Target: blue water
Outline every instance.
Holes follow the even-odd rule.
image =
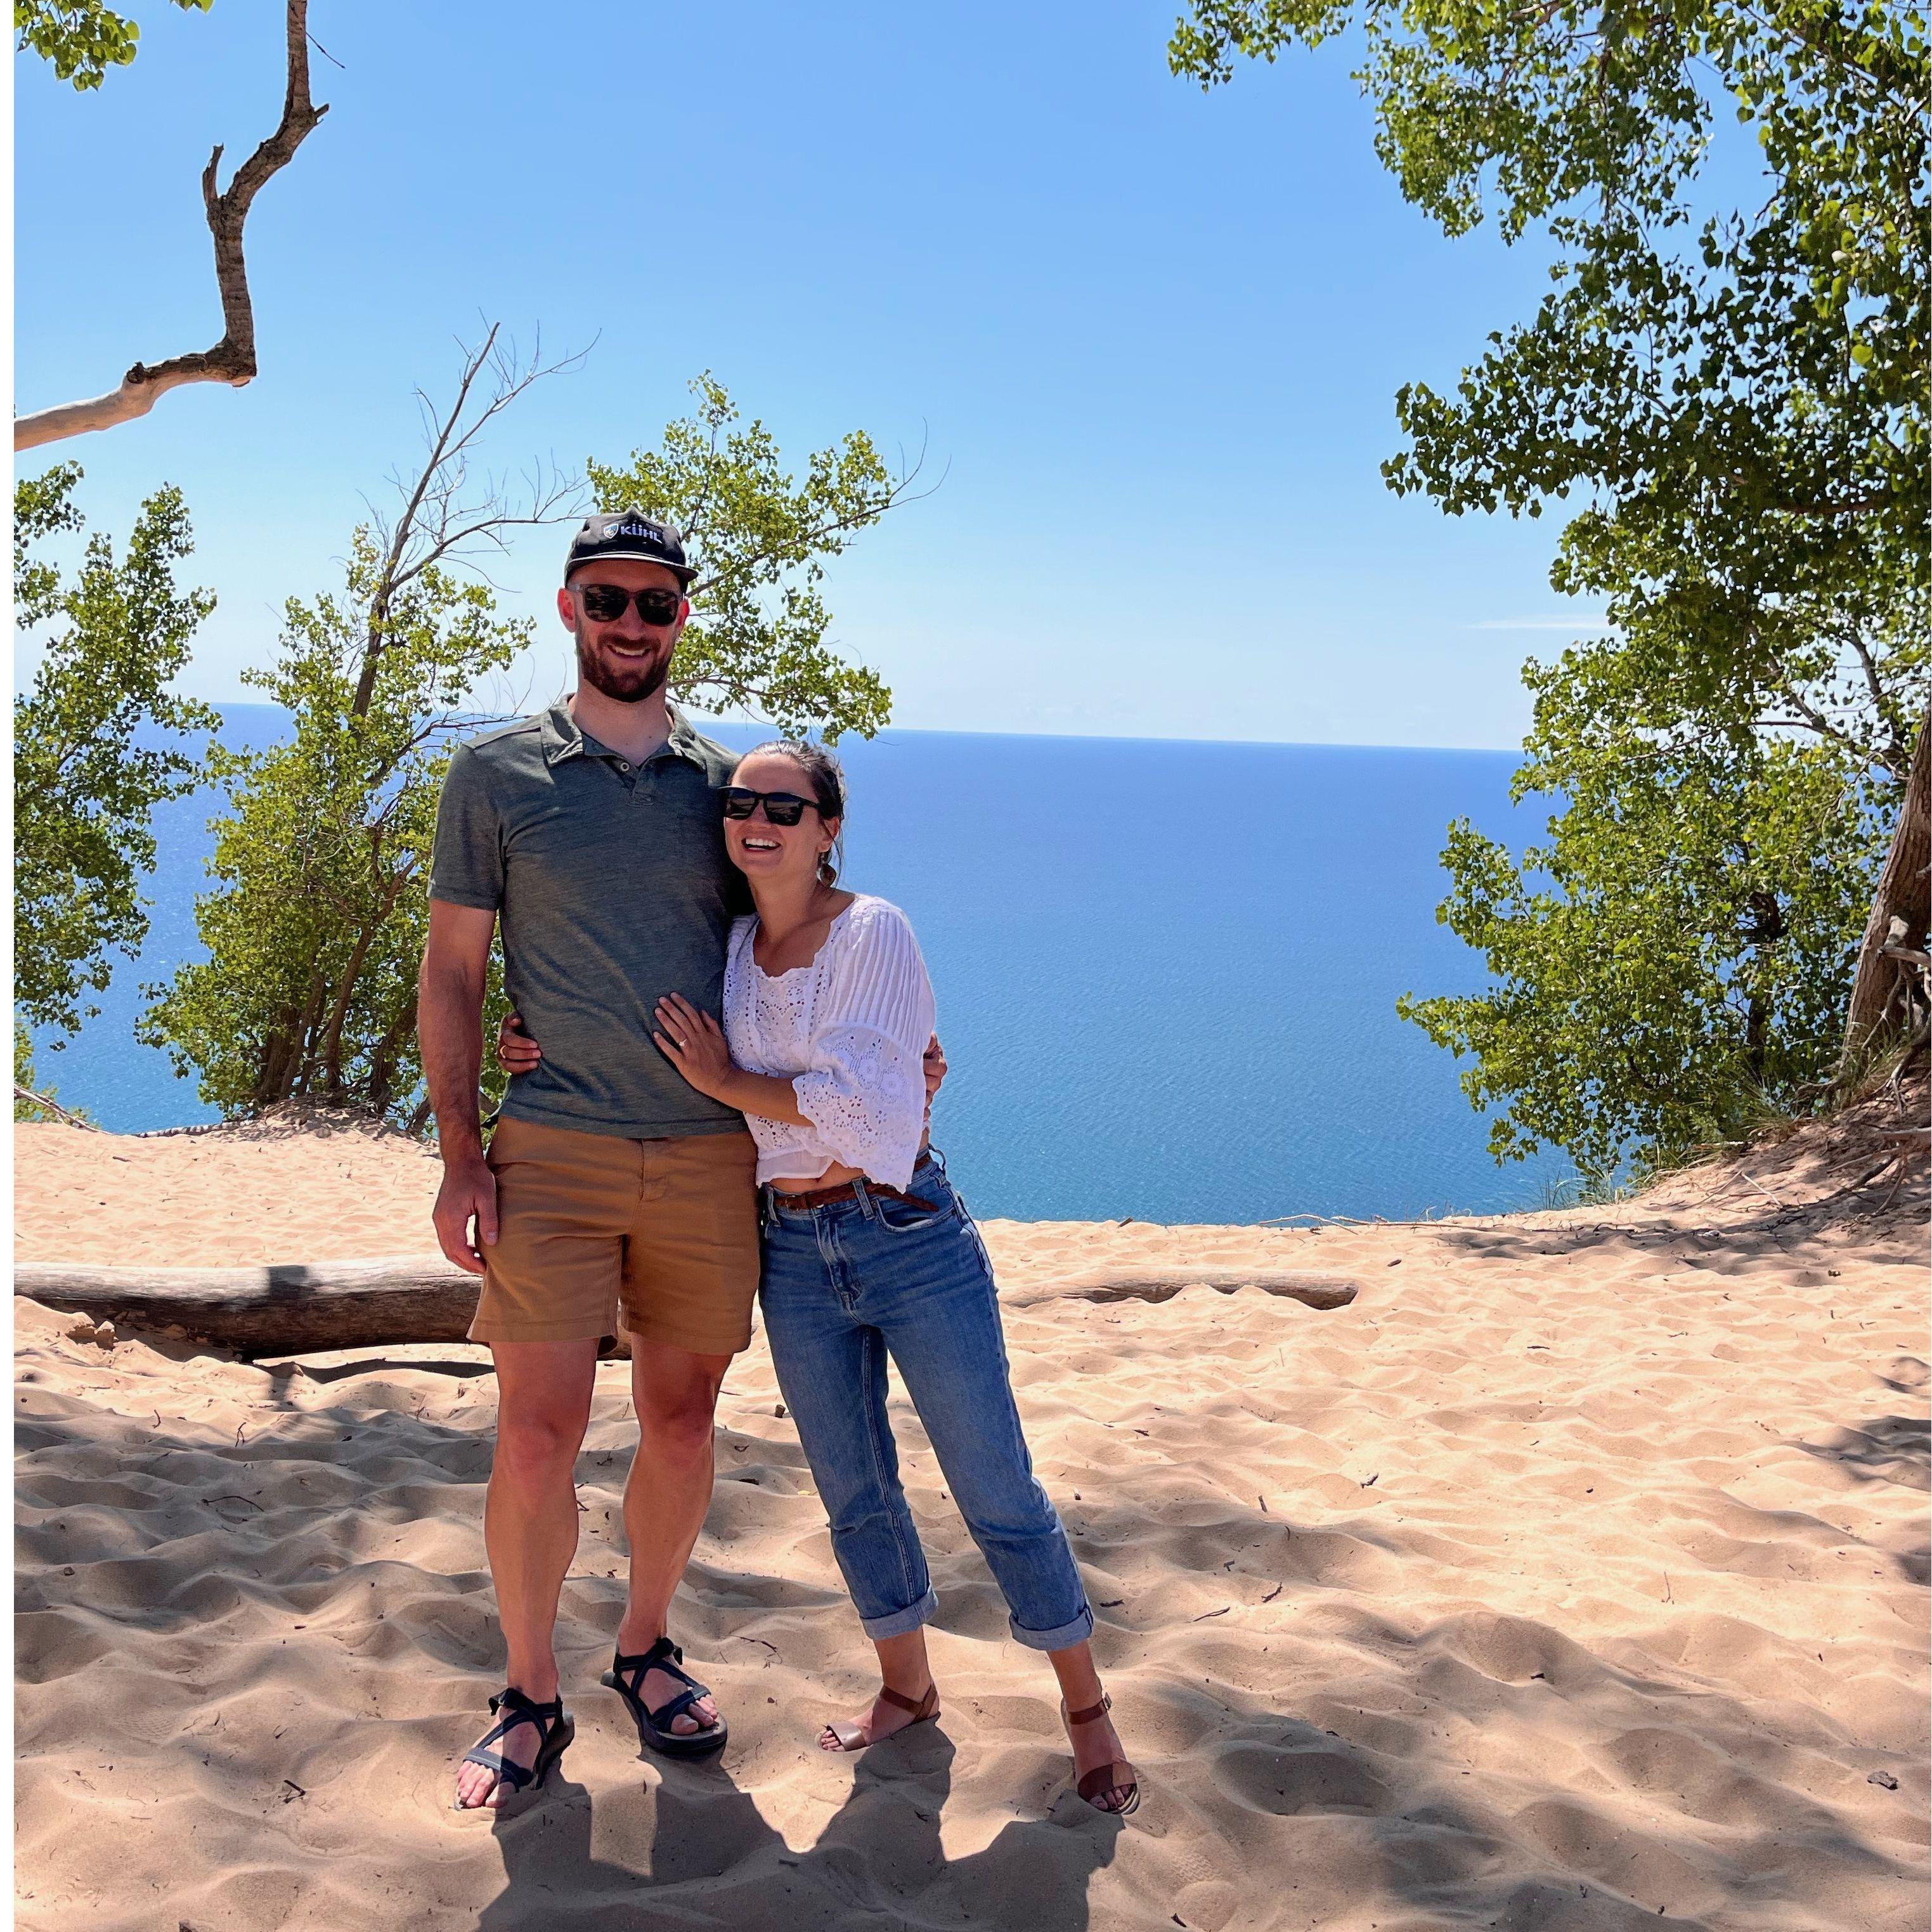
[[[1525,833],[1507,798],[1512,754],[902,732],[842,747],[852,788],[846,881],[898,902],[913,919],[934,981],[951,1070],[934,1128],[964,1196],[982,1215],[1241,1222],[1305,1213],[1395,1217],[1531,1206],[1569,1166],[1560,1157],[1498,1169],[1484,1151],[1485,1127],[1459,1091],[1455,1063],[1394,1014],[1399,993],[1477,989],[1482,963],[1432,918],[1445,883],[1436,862],[1450,819],[1466,814],[1492,833]],[[95,1019],[62,1052],[40,1053],[40,1076],[111,1129],[130,1132],[214,1118],[161,1054],[133,1040],[140,987],[197,952],[193,920],[213,801],[202,794],[161,809],[151,934],[140,960],[122,964]],[[279,724],[267,706],[228,706],[229,739],[261,741]],[[718,735],[742,746],[765,734],[730,727]]]

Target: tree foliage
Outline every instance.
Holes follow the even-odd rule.
[[[821,592],[824,563],[904,499],[916,473],[893,478],[868,435],[854,431],[838,446],[812,454],[802,484],[784,470],[774,437],[760,421],[744,424],[726,389],[707,372],[690,386],[699,403],[694,415],[668,425],[657,449],[633,452],[626,467],[589,462],[586,471],[601,507],[614,511],[632,505],[677,525],[699,573],[690,590],[694,612],[683,634],[669,682],[675,696],[711,710],[752,710],[791,734],[816,728],[831,742],[848,730],[871,737],[890,716],[890,692],[874,671],[844,662],[825,642],[831,620]]]
[[[496,417],[549,369],[518,359],[492,331],[480,348],[465,353],[454,403],[439,411],[422,397],[428,449],[421,472],[400,485],[395,515],[356,529],[339,592],[288,600],[275,662],[243,676],[289,716],[291,735],[265,748],[215,751],[209,770],[227,793],[228,811],[214,822],[213,890],[196,901],[197,928],[208,957],[180,968],[140,1022],[141,1037],[170,1049],[178,1070],[197,1075],[202,1098],[232,1115],[296,1101],[358,1107],[419,1123],[423,1117],[414,1022],[416,980],[428,924],[427,885],[438,792],[454,741],[481,722],[470,701],[482,681],[506,668],[533,634],[531,620],[502,616],[494,590],[472,566],[478,548],[500,547],[508,526],[545,521],[574,493],[568,480],[538,478],[527,502],[514,503],[472,468],[481,437]]]
[[[1442,1046],[1474,1058],[1462,1082],[1474,1106],[1503,1108],[1490,1126],[1490,1150],[1500,1161],[1561,1144],[1591,1180],[1607,1181],[1634,1148],[1644,1165],[1668,1164],[1694,1148],[1736,1138],[1773,1112],[1794,1109],[1831,1072],[1850,970],[1884,848],[1872,766],[1836,741],[1764,734],[1744,718],[1725,723],[1650,687],[1628,651],[1599,643],[1573,649],[1557,666],[1529,668],[1536,718],[1513,794],[1558,799],[1544,843],[1516,857],[1465,820],[1452,826],[1444,861],[1454,884],[1439,916],[1466,942],[1485,953],[1496,984],[1480,994],[1403,999],[1399,1007]]]
[[[31,51],[50,62],[58,79],[70,82],[77,92],[100,88],[108,67],[130,65],[136,56],[140,29],[134,20],[112,11],[100,0],[14,0],[16,51]],[[182,10],[209,10],[214,0],[171,0]]]
[[[1530,514],[1572,501],[1551,574],[1558,591],[1601,598],[1618,637],[1528,670],[1538,714],[1517,789],[1567,800],[1547,846],[1518,862],[1464,825],[1452,831],[1444,921],[1487,952],[1499,987],[1478,1000],[1406,1002],[1438,1041],[1478,1056],[1471,1095],[1511,1110],[1493,1141],[1500,1154],[1556,1140],[1598,1169],[1632,1142],[1657,1154],[1730,1112],[1740,1079],[1789,1089],[1822,1064],[1850,982],[1850,901],[1871,887],[1873,838],[1895,810],[1925,700],[1928,623],[1928,79],[1926,14],[1918,7],[1845,0],[1688,0],[1634,10],[1616,0],[1538,0],[1496,9],[1448,0],[1198,0],[1169,45],[1174,68],[1210,86],[1229,78],[1238,54],[1263,59],[1352,30],[1367,50],[1356,78],[1377,107],[1378,152],[1408,196],[1454,236],[1492,216],[1508,241],[1539,229],[1553,248],[1552,286],[1531,320],[1496,334],[1450,395],[1412,382],[1396,400],[1408,446],[1384,466],[1397,492],[1425,491],[1446,509]],[[1722,208],[1711,158],[1727,120],[1756,136],[1758,159],[1745,204]]]
[[[92,1011],[86,997],[110,983],[113,950],[134,956],[148,929],[139,880],[154,866],[153,807],[193,788],[200,766],[190,748],[160,734],[197,735],[218,722],[208,706],[173,695],[167,687],[187,663],[194,632],[214,607],[211,592],[176,589],[173,567],[193,550],[189,520],[178,490],[165,486],[143,503],[124,557],[104,532],[91,537],[72,580],[35,548],[56,533],[78,532],[82,520],[71,498],[82,472],[70,463],[16,484],[14,554],[16,620],[22,630],[42,633],[45,652],[28,694],[16,701],[14,718],[15,997],[16,1012],[37,1026],[72,1033]]]

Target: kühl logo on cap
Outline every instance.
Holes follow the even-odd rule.
[[[633,518],[622,521],[614,526],[608,533],[609,536],[641,537],[659,542],[664,542],[664,532],[661,527]]]

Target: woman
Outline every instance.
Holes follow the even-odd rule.
[[[909,923],[896,906],[836,885],[845,800],[842,772],[823,748],[787,741],[748,753],[722,796],[729,857],[746,874],[757,912],[732,927],[724,983],[723,1027],[674,994],[657,1006],[655,1042],[694,1089],[743,1112],[758,1146],[764,1250],[760,1298],[778,1378],[831,1522],[835,1553],[880,1662],[883,1688],[863,1718],[826,1725],[820,1748],[853,1752],[939,1713],[922,1630],[938,1604],[900,1480],[886,1410],[886,1355],[895,1360],[955,1497],[1006,1599],[1015,1640],[1047,1653],[1060,1684],[1081,1797],[1102,1811],[1125,1814],[1138,1804],[1138,1785],[1114,1730],[1088,1644],[1094,1621],[1062,1525],[1033,1472],[1012,1393],[992,1272],[978,1232],[926,1142],[922,1053],[934,1025],[932,990]],[[533,1066],[541,1052],[512,1018],[499,1037],[499,1056],[513,1072]]]

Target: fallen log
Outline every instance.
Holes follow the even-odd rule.
[[[1316,1310],[1331,1310],[1346,1306],[1356,1298],[1360,1285],[1351,1278],[1270,1270],[1189,1268],[1184,1265],[1094,1270],[1001,1297],[1017,1306],[1070,1298],[1104,1302],[1132,1298],[1156,1304],[1170,1299],[1188,1287],[1205,1287],[1226,1294],[1251,1287],[1273,1295],[1297,1300]]]
[[[63,1264],[22,1264],[14,1270],[15,1295],[127,1330],[170,1332],[250,1358],[400,1344],[464,1341],[475,1310],[480,1282],[439,1256],[232,1268],[107,1268]],[[1247,1286],[1327,1310],[1354,1300],[1358,1284],[1346,1278],[1264,1270],[1190,1269],[1182,1266],[1091,1270],[1002,1295],[1012,1306],[1026,1306],[1060,1300],[1166,1301],[1188,1287],[1207,1287],[1227,1294]],[[612,1353],[628,1354],[620,1336]]]
[[[15,1268],[14,1293],[47,1306],[113,1323],[117,1329],[178,1330],[192,1340],[254,1357],[404,1342],[458,1341],[466,1338],[480,1282],[438,1256],[233,1268],[106,1268],[59,1264],[25,1264]]]

